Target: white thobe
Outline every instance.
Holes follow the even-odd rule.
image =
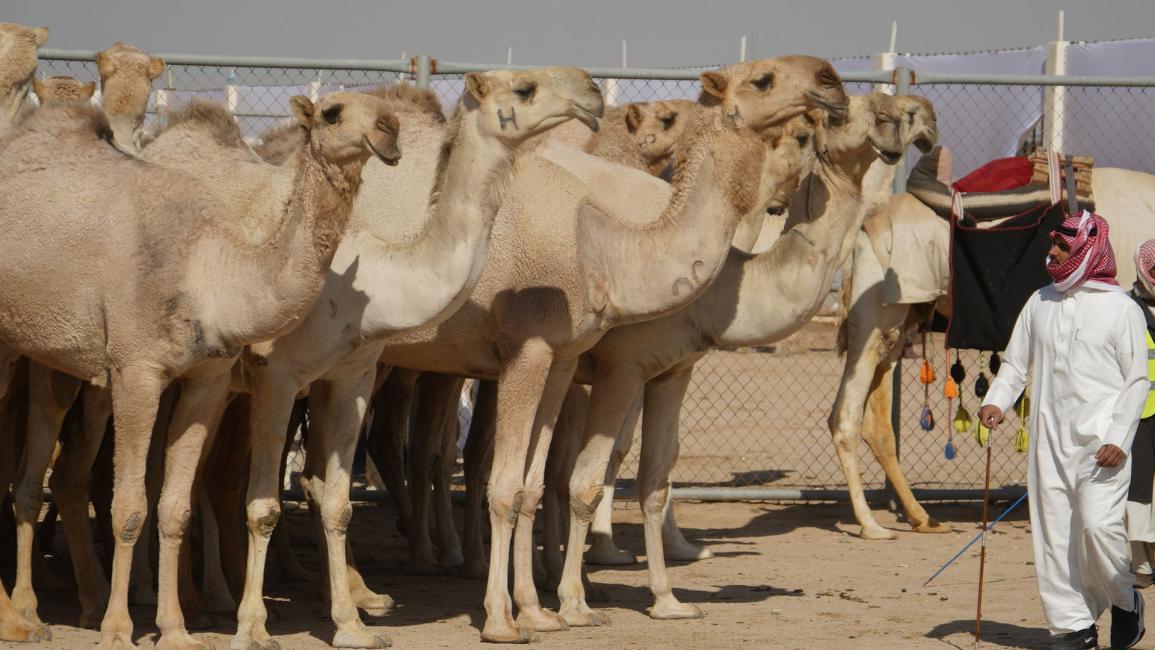
[[[1130,478],[1130,457],[1116,468],[1097,467],[1094,457],[1103,444],[1114,444],[1129,453],[1148,390],[1145,321],[1140,309],[1121,288],[1091,281],[1064,293],[1050,285],[1032,294],[1019,315],[997,375],[983,403],[995,405],[1007,414],[1026,384],[1028,367],[1032,376],[1028,486],[1036,574],[1048,627],[1056,634],[1086,629],[1112,604],[1131,612],[1134,598],[1123,517]]]

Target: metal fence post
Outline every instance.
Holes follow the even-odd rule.
[[[431,58],[427,55],[418,55],[415,59],[416,63],[415,76],[415,84],[417,88],[426,89],[430,88],[431,70]]]
[[[901,425],[902,419],[901,415],[903,379],[903,366],[902,353],[900,352],[893,369],[892,386],[891,425],[894,433],[896,462],[901,458]],[[904,67],[894,69],[895,95],[902,95],[909,94],[913,79],[912,69]],[[905,155],[896,165],[893,187],[894,194],[904,193],[906,189],[906,162]],[[899,507],[891,481],[888,476],[885,482],[885,488],[884,493],[887,506],[891,511],[898,511]]]

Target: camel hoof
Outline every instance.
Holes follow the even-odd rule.
[[[363,611],[370,617],[384,617],[395,605],[393,599],[387,595],[371,593],[371,592],[357,597],[356,602],[356,606]]]
[[[103,637],[96,650],[136,650],[137,646],[131,641],[131,633],[116,633],[110,636]]]
[[[155,647],[159,650],[214,650],[211,643],[199,641],[186,632],[171,632],[161,636]]]
[[[896,534],[892,531],[883,528],[875,524],[870,526],[863,525],[859,535],[862,540],[891,540],[896,539]]]
[[[570,608],[563,607],[561,614],[564,618],[569,626],[574,627],[598,627],[610,625],[611,621],[608,616],[594,611],[587,606],[584,604]]]
[[[467,562],[460,567],[459,571],[459,575],[464,578],[474,580],[486,580],[488,577],[488,563],[484,561],[478,561],[476,562]]]
[[[355,625],[348,629],[339,629],[335,634],[331,645],[335,648],[359,648],[378,649],[391,647],[392,643],[388,637],[375,634],[367,627],[360,625]]]
[[[530,630],[523,629],[512,623],[512,620],[494,624],[487,620],[481,634],[481,641],[489,643],[512,643],[523,644],[538,641],[537,635],[532,634]]]
[[[925,522],[918,525],[912,525],[912,530],[917,533],[936,534],[950,533],[952,530],[950,526],[943,524],[932,518],[930,518]]]
[[[655,603],[649,610],[649,616],[656,620],[698,619],[703,617],[702,611],[695,605],[681,602],[671,598],[661,600]]]
[[[247,636],[243,637],[239,635],[233,638],[229,645],[230,650],[281,650],[279,643],[271,638],[266,638],[263,640],[257,640]]]
[[[13,617],[17,620],[6,621],[0,625],[0,640],[13,642],[30,643],[48,642],[52,640],[51,631],[46,626],[34,624],[21,618]]]
[[[555,632],[568,630],[568,624],[562,616],[545,608],[521,610],[517,619],[518,628],[540,632]]]
[[[461,567],[464,563],[464,557],[460,549],[452,548],[451,549],[442,551],[439,555],[439,562],[443,567],[452,568]]]
[[[638,559],[633,553],[610,545],[602,546],[591,546],[584,555],[585,562],[590,565],[601,566],[624,566],[638,563]]]
[[[681,561],[686,562],[703,560],[713,558],[714,554],[710,549],[692,544],[688,542],[677,544],[665,545],[664,550],[665,556],[668,561]]]

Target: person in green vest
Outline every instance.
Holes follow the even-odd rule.
[[[1136,575],[1135,586],[1143,589],[1152,585],[1155,572],[1152,561],[1155,556],[1155,515],[1152,511],[1152,494],[1155,481],[1155,384],[1148,394],[1132,448],[1131,481],[1126,504],[1126,528],[1132,556],[1132,567]],[[1155,380],[1155,260],[1155,239],[1142,242],[1136,251],[1135,260],[1137,279],[1130,294],[1141,307],[1146,321],[1147,366],[1149,379]]]

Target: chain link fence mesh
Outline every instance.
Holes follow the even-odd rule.
[[[681,413],[681,458],[675,470],[676,484],[699,486],[756,486],[840,489],[846,485],[826,424],[845,361],[834,353],[835,319],[821,317],[792,338],[756,349],[713,351],[698,364]],[[972,83],[914,85],[912,92],[929,98],[937,109],[941,143],[953,149],[956,178],[991,159],[1031,150],[1058,128],[1066,151],[1095,157],[1097,167],[1114,166],[1155,173],[1154,87],[1060,87]],[[287,121],[289,98],[299,94],[315,96],[338,90],[354,91],[414,78],[411,74],[378,70],[190,65],[170,65],[155,85],[163,89],[153,93],[147,125],[157,120],[157,105],[178,106],[197,96],[227,104],[237,117],[246,138],[255,141],[267,130]],[[954,436],[958,457],[948,461],[943,452],[952,423],[941,387],[947,374],[942,335],[930,335],[926,347],[938,374],[927,401],[937,423],[931,432],[919,426],[925,391],[918,378],[920,341],[909,347],[899,370],[901,381],[899,424],[901,466],[915,488],[980,488],[985,457],[969,432]],[[611,103],[697,98],[698,81],[677,79],[602,79],[598,80]],[[992,485],[1022,485],[1026,475],[1025,459],[1010,443],[1019,424],[1015,416],[996,432]],[[98,79],[93,62],[45,58],[38,74],[74,76],[83,81]],[[955,351],[968,371],[960,402],[974,414],[980,400],[974,395],[974,381],[985,362],[975,351]],[[432,74],[430,84],[448,111],[457,102],[465,87],[462,74]],[[865,444],[859,444],[858,454],[865,488],[883,488],[885,475]],[[1055,125],[1044,123],[1044,105],[1056,92],[1065,93],[1065,111],[1054,114]],[[635,443],[620,473],[628,482],[637,472],[638,447]],[[847,82],[850,94],[871,92],[872,83]],[[370,487],[381,487],[372,469]]]

